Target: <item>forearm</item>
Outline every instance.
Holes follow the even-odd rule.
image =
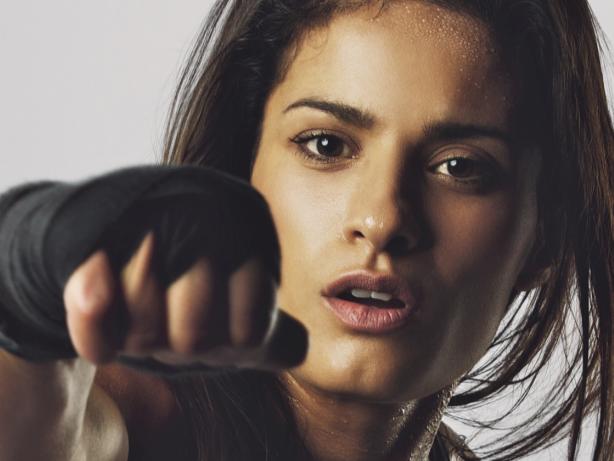
[[[140,172],[147,172],[149,177],[155,179],[147,167],[124,174],[120,172],[113,173],[109,181],[97,179],[74,184],[47,182],[32,183],[14,188],[0,196],[0,345],[4,350],[0,350],[0,459],[55,460],[83,459],[92,444],[92,407],[91,396],[95,367],[81,359],[76,359],[66,327],[62,293],[66,279],[83,258],[99,245],[102,234],[130,205],[129,192],[138,197],[139,189],[151,184],[141,180]],[[95,443],[107,445],[106,428],[104,437],[96,437]]]
[[[96,367],[80,359],[64,360],[42,363],[31,363],[0,350],[0,459],[46,460],[47,461],[76,459],[77,452],[83,449],[82,441],[87,405],[91,390]]]
[[[71,459],[63,450],[78,450],[82,445],[83,420],[92,388],[93,366],[77,359],[67,330],[63,291],[71,274],[97,249],[105,250],[115,274],[119,274],[146,232],[153,231],[156,243],[153,273],[163,290],[203,256],[217,260],[224,273],[230,273],[251,257],[257,257],[265,264],[266,271],[278,279],[278,248],[273,225],[265,200],[247,184],[215,171],[194,167],[156,167],[152,166],[121,170],[80,183],[72,184],[45,182],[20,187],[0,196],[0,346],[13,355],[1,350],[0,425],[11,429],[2,431],[4,455],[0,459],[38,459],[27,450],[38,450],[31,443],[32,438],[43,441],[41,453],[52,453],[60,459]],[[138,360],[149,370],[173,373],[184,369]],[[193,367],[200,372],[210,369],[200,364]]]

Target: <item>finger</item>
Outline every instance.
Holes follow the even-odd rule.
[[[218,362],[222,365],[235,365],[242,368],[249,368],[275,371],[300,365],[306,357],[308,346],[308,333],[303,325],[284,311],[277,308],[273,314],[272,321],[263,343],[260,347],[252,349],[234,349],[224,348],[217,353]],[[216,362],[208,361],[206,362],[216,366]]]
[[[229,278],[229,329],[231,345],[235,347],[251,347],[260,345],[264,338],[272,319],[271,315],[274,307],[274,303],[276,286],[272,276],[266,272],[264,265],[259,260],[251,259],[244,264]]]
[[[114,319],[117,313],[117,284],[107,255],[102,249],[94,253],[79,266],[68,280],[64,290],[64,300],[68,330],[75,349],[79,355],[92,362],[98,364],[107,362],[113,359],[119,345],[119,333],[114,326]]]
[[[216,279],[215,272],[210,262],[204,259],[199,259],[193,266],[169,287],[166,298],[168,323],[167,327],[168,341],[171,349],[179,354],[189,356],[226,342],[228,337],[228,319],[226,291]]]
[[[122,271],[121,277],[124,302],[126,309],[127,332],[123,348],[126,353],[137,355],[143,355],[166,346],[166,318],[164,294],[157,281],[153,270],[154,242],[154,232],[149,232],[144,238],[133,256]]]
[[[215,367],[233,367],[276,371],[297,366],[303,362],[306,356],[308,347],[308,333],[303,325],[284,311],[276,309],[273,314],[273,320],[267,333],[263,344],[259,347],[245,348],[235,347],[225,344],[214,347],[205,352],[189,357],[182,358],[170,352],[162,352],[154,355],[155,359],[167,364],[177,366],[194,366],[203,365]]]

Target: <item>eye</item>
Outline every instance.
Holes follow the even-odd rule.
[[[329,132],[321,131],[313,131],[300,134],[290,141],[297,145],[301,154],[308,158],[322,162],[332,162],[336,161],[340,158],[345,158],[352,157],[354,150],[341,136]]]
[[[486,187],[492,183],[496,175],[496,168],[489,161],[475,158],[460,156],[454,156],[439,162],[430,168],[430,171],[436,174],[441,175],[444,179],[471,186]]]
[[[474,161],[470,159],[459,157],[446,160],[438,165],[434,170],[435,172],[455,177],[456,178],[469,178],[479,173],[479,165]]]

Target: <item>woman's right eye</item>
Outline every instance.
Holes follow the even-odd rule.
[[[325,131],[316,131],[301,134],[290,140],[298,146],[298,150],[300,154],[312,160],[327,163],[334,162],[342,158],[349,158],[353,157],[355,149],[349,146],[347,142],[339,136]]]

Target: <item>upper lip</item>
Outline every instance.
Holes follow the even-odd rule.
[[[396,275],[392,274],[374,273],[361,270],[344,274],[324,288],[321,294],[326,297],[337,297],[343,293],[355,289],[360,289],[388,293],[405,304],[405,307],[414,307],[418,301],[418,292],[417,287],[413,286],[407,281]]]

